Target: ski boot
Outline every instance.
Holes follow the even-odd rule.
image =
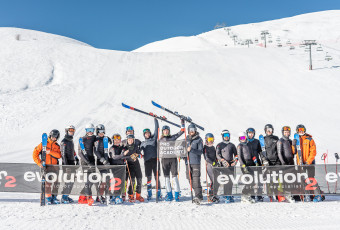
[[[198,197],[194,197],[193,199],[193,203],[197,205],[200,205],[202,200],[203,199],[201,199]]]
[[[290,203],[295,203],[295,199],[290,195],[288,195],[285,197],[287,202]]]
[[[144,202],[144,198],[142,197],[140,193],[136,193],[136,200],[141,201],[139,202]]]
[[[208,202],[215,203],[219,203],[219,198],[216,196],[209,196],[208,198]]]
[[[165,198],[166,201],[172,201],[174,199],[173,196],[172,192],[168,192]]]
[[[52,196],[48,197],[47,196],[46,201],[47,205],[52,205]]]
[[[60,204],[60,201],[58,200],[56,195],[52,195],[52,204]]]
[[[86,196],[79,196],[78,203],[79,204],[87,204],[87,200]]]
[[[257,201],[259,202],[263,202],[264,199],[263,196],[257,196]]]
[[[122,195],[122,197],[123,203],[126,199],[126,195]]]
[[[178,202],[179,202],[180,194],[180,192],[175,192],[175,201]]]
[[[68,199],[69,198],[68,195],[62,195],[61,203],[65,204],[69,204],[70,203]]]
[[[235,196],[230,196],[230,202],[233,203],[235,202],[234,197]]]
[[[244,203],[251,203],[251,204],[255,203],[255,199],[254,199],[250,196],[242,196],[241,198],[241,202]]]
[[[285,202],[286,200],[287,199],[283,196],[278,196],[278,202]]]
[[[147,199],[148,201],[151,200],[152,196],[152,189],[150,188],[149,190],[149,187],[147,191],[148,195],[147,193]],[[150,187],[151,187],[151,186],[150,185]]]
[[[161,193],[161,189],[159,189],[157,193],[158,199],[158,200],[162,200],[162,198],[163,198]]]
[[[304,198],[304,202],[311,202],[311,199],[309,195],[306,195]]]
[[[226,205],[227,203],[231,203],[231,197],[229,196],[224,196],[225,201]]]
[[[96,202],[100,203],[101,201],[99,196],[96,197]]]
[[[316,195],[313,200],[313,202],[318,202],[322,201],[322,199],[321,195]]]
[[[123,201],[121,197],[120,196],[116,196],[115,199],[115,204],[119,204],[123,203]]]
[[[100,199],[100,203],[102,204],[106,204],[107,203],[106,198],[107,197],[101,196]]]
[[[94,199],[91,197],[93,196],[89,196],[84,198],[86,199],[88,205],[91,206],[92,206],[93,202],[94,204]]]
[[[132,194],[133,195],[128,195],[129,197],[128,201],[131,203],[134,203],[135,201],[134,195]]]

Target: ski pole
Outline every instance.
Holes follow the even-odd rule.
[[[337,169],[339,157],[338,153],[333,154],[335,155],[336,161],[336,175],[338,175],[338,170]],[[337,191],[337,180],[336,182],[335,189],[335,194]]]
[[[157,164],[156,179],[156,203],[158,203],[159,199],[158,195],[159,183],[159,154],[158,145],[157,147]],[[158,127],[157,146],[159,142],[159,130],[160,130]]]
[[[190,184],[191,196],[192,202],[193,204],[193,199],[192,184],[191,173],[190,164],[189,153],[187,150],[187,158],[188,168],[189,178]],[[187,143],[187,141],[186,128],[184,128],[185,137],[185,141],[186,149],[188,148]]]
[[[128,162],[126,161],[125,161],[129,176],[130,184],[131,184],[132,194],[134,198],[134,188],[131,176],[130,171],[128,166]]]
[[[205,162],[206,168],[206,180],[207,194],[208,200],[210,200],[210,195],[208,189],[208,177],[207,173],[208,175],[207,168],[207,162]]]
[[[326,159],[328,155],[329,154],[325,153],[321,156],[321,158],[324,162],[324,165],[326,174],[327,174]],[[329,193],[330,193],[330,189],[328,181],[327,180],[327,184]]]

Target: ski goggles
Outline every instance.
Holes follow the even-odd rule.
[[[98,133],[105,133],[105,130],[98,130]]]
[[[126,131],[133,131],[135,129],[131,126],[127,126],[129,127],[126,127]]]
[[[273,130],[272,128],[268,128],[267,127],[266,132],[271,132],[272,134]]]
[[[75,129],[73,128],[69,128],[68,131],[71,132],[75,132]]]
[[[145,134],[147,132],[151,133],[150,129],[147,128],[143,130],[143,134]]]
[[[85,131],[86,129],[86,133],[92,132],[93,134],[95,130],[94,128],[86,128]]]
[[[224,133],[223,135],[224,139],[226,137],[230,138],[230,133]]]
[[[114,135],[113,138],[115,140],[120,140],[121,138],[121,136],[119,135]]]
[[[190,128],[189,127],[188,132],[196,132],[196,129],[194,128]]]
[[[284,126],[283,129],[283,131],[291,131],[291,128],[288,126]]]
[[[205,140],[207,140],[207,142],[214,142],[214,137],[209,137]]]
[[[305,132],[305,128],[298,128],[298,132]]]
[[[255,133],[255,130],[253,128],[249,128],[247,131],[248,133],[253,132],[251,133]]]
[[[248,138],[245,136],[241,136],[238,138],[242,141],[244,141]]]

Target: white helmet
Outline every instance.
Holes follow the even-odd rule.
[[[71,125],[70,125],[66,127],[65,128],[65,133],[68,133],[68,131],[72,131],[75,132],[75,126]]]
[[[94,129],[96,127],[91,123],[89,123],[85,125],[85,129],[92,129],[90,128]]]

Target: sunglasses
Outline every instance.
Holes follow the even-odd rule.
[[[95,129],[93,128],[88,128],[86,129],[85,129],[87,133],[91,132],[94,133]]]
[[[242,136],[238,138],[242,141],[247,139],[247,137],[246,136]]]
[[[207,142],[214,142],[214,138],[212,137],[208,137],[207,140]]]
[[[113,138],[115,140],[120,140],[121,138],[121,136],[119,135],[114,135]]]

